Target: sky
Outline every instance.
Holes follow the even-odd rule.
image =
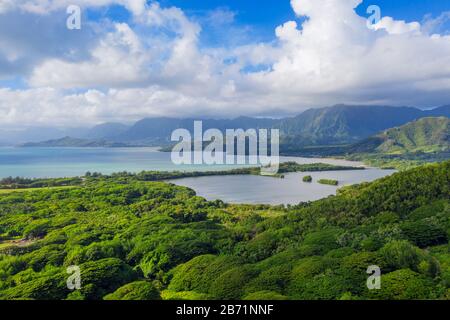
[[[307,109],[339,104],[413,106],[424,108],[450,104],[450,0],[169,0],[152,1],[140,0],[0,0],[0,126],[13,128],[42,125],[72,127],[109,122],[131,122],[146,117],[167,116],[171,117],[228,118],[242,115],[279,117],[298,114]],[[81,29],[67,29],[68,9],[71,4],[80,6]],[[379,8],[379,19],[367,8]]]

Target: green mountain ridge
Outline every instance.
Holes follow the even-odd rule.
[[[349,147],[348,153],[371,153],[394,154],[399,154],[423,152],[445,152],[450,150],[450,119],[445,117],[431,117],[427,118],[423,118],[399,127],[389,129],[380,134],[353,145]]]
[[[306,110],[298,116],[278,119],[272,118],[263,118],[241,117],[230,119],[207,119],[201,118],[181,119],[165,117],[147,118],[138,121],[132,125],[126,125],[118,123],[106,123],[95,126],[86,132],[79,130],[80,134],[73,133],[65,135],[79,139],[94,140],[104,140],[113,142],[131,144],[141,146],[168,146],[173,143],[170,139],[173,131],[182,128],[193,132],[193,125],[195,120],[203,120],[203,130],[214,128],[223,132],[227,129],[279,129],[281,136],[281,144],[286,152],[294,152],[305,147],[339,145],[354,143],[377,134],[382,131],[390,128],[397,127],[424,117],[450,117],[450,106],[439,107],[431,110],[422,110],[411,107],[338,105],[330,107]]]
[[[292,146],[296,148],[304,146],[319,145],[327,145],[353,143],[369,137],[387,129],[403,125],[407,123],[424,117],[435,116],[441,116],[450,117],[450,107],[446,106],[428,110],[422,110],[410,107],[372,106],[342,105],[308,110],[295,117],[278,119],[242,117],[231,119],[203,119],[203,129],[217,128],[222,131],[226,129],[272,128],[280,130],[282,144]],[[180,128],[185,128],[192,132],[194,119],[154,118],[147,118],[139,121],[123,134],[116,138],[121,141],[145,141],[149,143],[170,143],[170,135],[173,130]]]

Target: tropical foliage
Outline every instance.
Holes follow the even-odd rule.
[[[0,194],[0,299],[177,299],[446,299],[450,297],[450,161],[410,170],[370,183],[340,189],[338,195],[314,202],[285,207],[229,205],[219,201],[208,202],[189,189],[162,182],[150,182],[137,175],[121,174],[105,177],[92,175],[84,178],[80,186]],[[379,266],[382,272],[380,290],[369,290],[366,285],[368,266]],[[81,273],[81,290],[69,290],[67,284],[69,266],[78,266]]]

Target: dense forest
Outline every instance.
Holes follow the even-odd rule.
[[[368,139],[364,140],[349,147],[347,152],[351,154],[360,153],[402,154],[423,152],[421,153],[431,153],[448,152],[450,149],[450,118],[444,117],[432,117],[428,118],[423,118],[400,127],[390,129]]]
[[[251,300],[272,299],[450,299],[450,161],[401,172],[374,182],[340,189],[338,195],[314,202],[285,207],[229,205],[219,201],[208,202],[189,189],[162,182],[146,181],[137,175],[121,174],[106,177],[89,175],[82,179],[82,184],[35,190],[6,190],[0,194],[0,299],[247,299]],[[366,285],[368,267],[373,265],[381,269],[381,290],[369,290]],[[68,266],[78,266],[81,271],[81,290],[71,290],[67,288]]]
[[[444,161],[450,159],[450,119],[447,117],[427,117],[406,124],[402,126],[389,129],[368,138],[352,144],[328,146],[297,146],[295,138],[289,139],[285,139],[281,147],[282,153],[286,155],[332,157],[341,157],[351,160],[362,161],[371,166],[387,168],[395,168],[401,170],[408,169],[426,163]]]

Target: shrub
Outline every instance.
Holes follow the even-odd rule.
[[[326,269],[332,266],[332,260],[320,257],[308,257],[310,258],[305,258],[299,261],[294,267],[291,274],[291,279],[287,287],[287,292],[289,296],[298,299],[302,299],[302,293],[306,288],[307,283],[312,280],[315,276],[325,272]]]
[[[237,254],[247,261],[252,263],[256,262],[261,261],[273,255],[277,248],[279,236],[275,233],[270,230],[259,234],[249,241],[237,246]]]
[[[433,283],[417,273],[409,269],[401,269],[381,276],[381,290],[371,290],[369,295],[371,298],[383,300],[410,300],[427,299],[431,298]]]
[[[108,258],[115,258],[124,259],[125,253],[122,243],[118,240],[113,240],[111,241],[95,242],[88,245],[84,247],[76,247],[70,252],[65,260],[65,265],[76,265],[84,263],[89,261],[93,261]]]
[[[347,287],[341,276],[336,274],[333,271],[329,270],[325,272],[315,276],[309,279],[302,284],[301,289],[294,294],[293,298],[297,299],[306,300],[325,300],[338,299],[342,294],[342,293],[347,291]]]
[[[63,246],[59,245],[48,245],[34,251],[23,256],[28,263],[28,265],[36,271],[40,271],[42,269],[47,265],[58,266],[62,265],[63,261],[64,261],[65,253],[63,249]]]
[[[418,248],[413,246],[407,241],[393,241],[385,245],[379,252],[388,270],[404,269],[408,268],[417,271],[420,260],[420,252]]]
[[[50,228],[50,223],[46,220],[37,220],[39,221],[34,221],[32,222],[24,229],[23,236],[26,239],[30,239],[41,238],[45,236],[49,230]]]
[[[227,271],[218,277],[213,283],[211,288],[210,293],[215,299],[224,300],[238,300],[242,298],[244,294],[244,289],[243,285],[248,282],[258,274],[251,267],[247,266],[241,266]]]
[[[88,262],[84,264],[80,265],[81,275],[81,281],[82,285],[81,292],[87,299],[102,299],[105,295],[114,291],[123,285],[136,279],[137,275],[129,266],[119,259],[113,258],[109,258],[96,261]]]
[[[169,285],[168,289],[172,291],[193,291],[207,294],[210,290],[212,284],[219,276],[237,265],[238,265],[237,261],[231,257],[208,255],[203,255],[195,258],[186,263],[179,266],[172,270],[173,277]]]
[[[444,211],[445,207],[445,202],[443,201],[435,201],[435,202],[429,205],[423,206],[415,210],[410,214],[408,215],[408,219],[411,220],[416,220],[416,221],[420,220],[434,216],[443,211]]]
[[[382,224],[391,224],[395,223],[399,221],[399,217],[396,213],[387,211],[388,212],[382,212],[378,214],[375,218],[375,222]]]
[[[368,275],[367,272],[368,267],[374,265],[378,266],[383,270],[384,265],[382,260],[378,254],[373,252],[359,252],[343,258],[339,268],[336,270],[336,274],[340,276],[342,282],[342,286],[347,290],[344,290],[350,292],[353,294],[360,295],[367,291],[367,286],[366,284]]]
[[[54,299],[58,300],[60,299],[64,299],[68,293],[67,285],[66,283],[65,276],[62,272],[58,274],[50,276],[42,276],[38,278],[10,288],[0,292],[0,300],[23,299],[35,299],[39,300]]]
[[[249,293],[255,292],[268,291],[283,292],[290,279],[292,266],[288,265],[281,265],[279,266],[275,266],[271,268],[267,269],[263,271],[254,279],[248,283],[245,287],[245,291]]]
[[[313,178],[312,180],[312,176],[308,175],[306,176],[304,176],[302,180],[304,180],[302,181],[308,183],[312,182]]]
[[[327,229],[318,231],[307,234],[302,242],[303,246],[310,246],[312,251],[310,254],[319,255],[324,254],[330,251],[339,247],[339,245],[337,241],[340,230],[338,229]]]
[[[422,248],[435,245],[444,244],[448,242],[448,235],[446,231],[439,226],[435,224],[425,220],[415,222],[405,223],[401,226],[402,233],[407,237],[407,239],[415,244],[419,247]]]
[[[161,299],[159,291],[150,283],[145,281],[137,281],[125,285],[116,290],[114,293],[109,294],[104,297],[104,300],[159,300]]]
[[[159,245],[156,249],[145,254],[139,265],[145,277],[152,277],[159,273],[168,271],[172,268],[181,263],[188,261],[196,256],[207,254],[215,251],[210,243],[199,240],[179,241],[179,242],[167,244],[166,243]]]

